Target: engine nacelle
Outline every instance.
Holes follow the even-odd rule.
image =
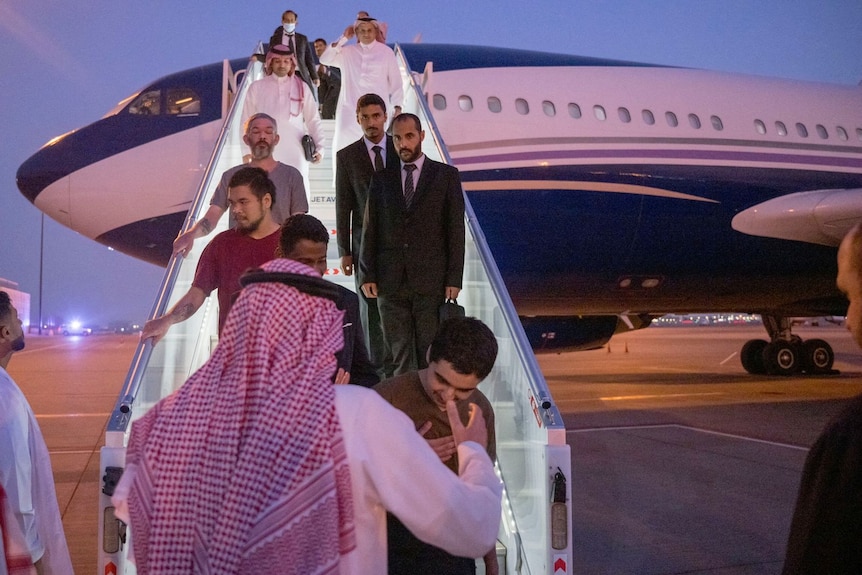
[[[862,189],[829,189],[800,192],[780,196],[751,207],[737,214],[732,221],[733,229],[750,235],[799,241],[837,247],[848,230],[862,218]]]

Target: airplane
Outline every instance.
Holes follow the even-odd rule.
[[[401,44],[400,48],[426,95],[433,118],[451,156],[534,350],[538,353],[600,348],[616,333],[648,326],[651,320],[666,313],[744,312],[761,314],[769,338],[746,341],[740,353],[743,368],[754,374],[830,373],[835,355],[823,339],[803,340],[791,332],[792,319],[802,316],[844,316],[848,304],[834,285],[836,248],[845,232],[862,219],[862,88],[511,49],[433,44]],[[227,109],[222,88],[248,61],[239,59],[171,74],[132,94],[101,120],[50,141],[19,167],[16,180],[22,194],[53,219],[118,251],[164,266],[193,197]]]

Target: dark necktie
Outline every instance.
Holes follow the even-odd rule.
[[[289,34],[288,37],[288,46],[295,55],[294,37],[294,34]]]
[[[405,164],[404,167],[406,174],[404,185],[404,195],[406,208],[409,208],[413,198],[415,190],[414,187],[413,172],[416,168],[416,164]]]
[[[374,167],[375,171],[380,171],[384,169],[384,162],[382,156],[382,147],[375,144],[372,148],[375,155],[374,162]]]

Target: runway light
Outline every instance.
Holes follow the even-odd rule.
[[[644,288],[653,288],[658,286],[660,282],[660,280],[656,278],[648,278],[650,279],[646,279],[640,284]]]

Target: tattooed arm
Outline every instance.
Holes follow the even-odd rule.
[[[215,227],[225,210],[221,207],[217,205],[211,205],[203,218],[199,220],[187,231],[179,235],[175,240],[173,244],[173,255],[180,253],[183,257],[187,256],[193,245],[195,239],[208,235]]]
[[[160,317],[147,321],[143,328],[141,335],[141,339],[152,338],[153,346],[164,337],[171,325],[185,320],[192,316],[200,307],[206,298],[206,296],[200,288],[193,286],[171,309],[168,313]]]

